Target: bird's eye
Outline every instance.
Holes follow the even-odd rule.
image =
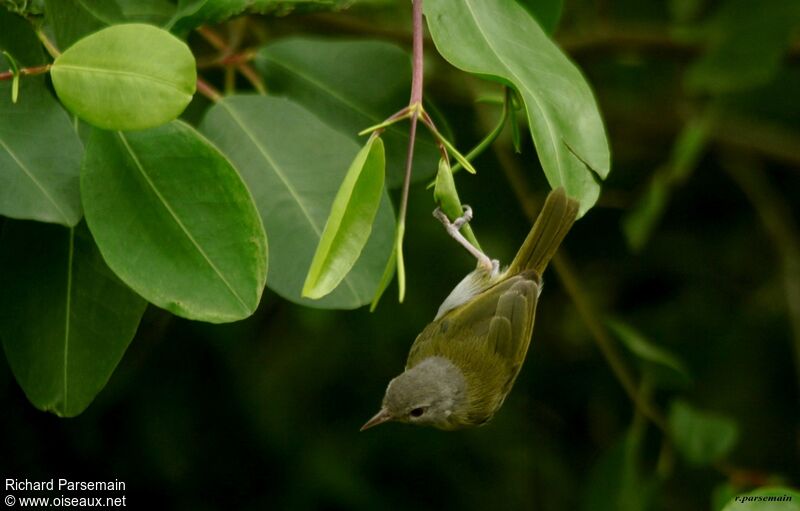
[[[424,413],[425,409],[422,407],[412,409],[409,413],[409,415],[413,418],[417,418],[421,417]]]

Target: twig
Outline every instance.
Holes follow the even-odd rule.
[[[19,74],[22,76],[30,76],[47,73],[51,69],[51,64],[45,64],[45,65],[22,68],[19,69]],[[0,72],[0,81],[13,79],[14,75],[13,69],[8,71]]]
[[[724,168],[745,194],[763,223],[767,233],[772,240],[782,261],[782,270],[789,318],[793,329],[795,360],[795,366],[798,388],[800,388],[800,240],[797,235],[797,230],[792,221],[791,209],[779,192],[775,189],[766,176],[763,166],[751,154],[724,155],[721,159]]]
[[[47,36],[42,29],[37,29],[36,34],[39,39],[42,43],[49,55],[54,59],[58,58],[62,54],[55,45]]]
[[[423,35],[422,0],[413,0],[412,15],[414,36],[413,40],[412,81],[409,108],[412,109],[409,140],[399,215],[400,221],[404,222],[406,216],[412,171],[415,140],[420,109],[422,104],[424,71],[423,64]]]
[[[209,44],[221,52],[219,59],[221,62],[234,55],[235,49],[226,43],[222,37],[213,30],[208,27],[198,27],[197,31]],[[235,60],[231,64],[248,80],[256,91],[263,95],[267,92],[263,81],[257,73],[246,61],[242,62]]]
[[[663,414],[641,396],[636,378],[623,359],[588,295],[583,288],[563,248],[553,258],[553,266],[588,329],[615,376],[640,413],[649,419],[662,431],[667,432],[667,424]],[[533,221],[539,208],[535,204],[527,182],[517,164],[509,155],[507,151],[499,149],[495,145],[495,153],[518,201],[527,217]]]
[[[209,99],[213,102],[219,101],[223,96],[220,92],[207,82],[201,78],[197,77],[197,91],[201,94]]]

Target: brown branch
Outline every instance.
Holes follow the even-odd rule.
[[[795,359],[795,369],[798,387],[800,390],[800,238],[797,234],[797,229],[792,220],[793,216],[789,205],[777,189],[769,182],[765,170],[758,160],[751,155],[738,153],[724,156],[720,159],[724,168],[741,189],[753,206],[764,226],[768,236],[772,239],[782,263],[782,271],[786,295],[787,309],[793,332]]]
[[[49,72],[52,64],[45,64],[45,65],[29,67],[25,68],[20,68],[19,71],[20,76],[32,76]],[[0,80],[8,80],[13,79],[15,73],[11,70],[7,70],[9,71],[0,72]]]
[[[666,421],[663,414],[642,397],[639,391],[639,385],[633,373],[624,361],[589,296],[583,288],[577,275],[563,248],[553,258],[553,266],[583,321],[620,384],[639,412],[650,420],[663,431],[667,430]],[[539,207],[534,200],[528,183],[516,161],[509,155],[510,151],[500,149],[495,144],[495,153],[514,193],[525,214],[531,221],[535,220]]]
[[[413,163],[414,148],[418,121],[423,97],[424,65],[423,58],[423,36],[424,30],[423,23],[422,0],[414,0],[412,10],[413,29],[414,33],[412,68],[412,83],[409,104],[409,108],[413,109],[410,124],[410,133],[400,207],[398,216],[399,222],[404,223],[406,215]]]
[[[198,77],[197,80],[197,91],[201,94],[209,99],[213,102],[219,101],[223,96],[219,91],[203,79]]]
[[[204,26],[198,28],[197,31],[210,45],[222,53],[218,58],[221,62],[235,54],[235,48],[229,45],[222,37],[209,27]],[[260,94],[266,94],[266,87],[263,81],[254,69],[246,62],[237,62],[235,61],[228,64],[236,68],[237,71],[243,75]]]

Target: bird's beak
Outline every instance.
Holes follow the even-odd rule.
[[[386,408],[382,408],[379,412],[363,425],[360,429],[360,431],[365,431],[365,430],[381,424],[391,420],[392,416]]]

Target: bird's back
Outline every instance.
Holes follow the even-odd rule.
[[[472,300],[453,310],[428,325],[416,339],[411,349],[406,368],[411,368],[430,356],[442,356],[454,363],[462,372],[467,384],[467,401],[469,405],[463,412],[465,425],[475,425],[488,421],[502,404],[519,372],[530,343],[541,279],[532,269],[508,278],[488,289]]]

